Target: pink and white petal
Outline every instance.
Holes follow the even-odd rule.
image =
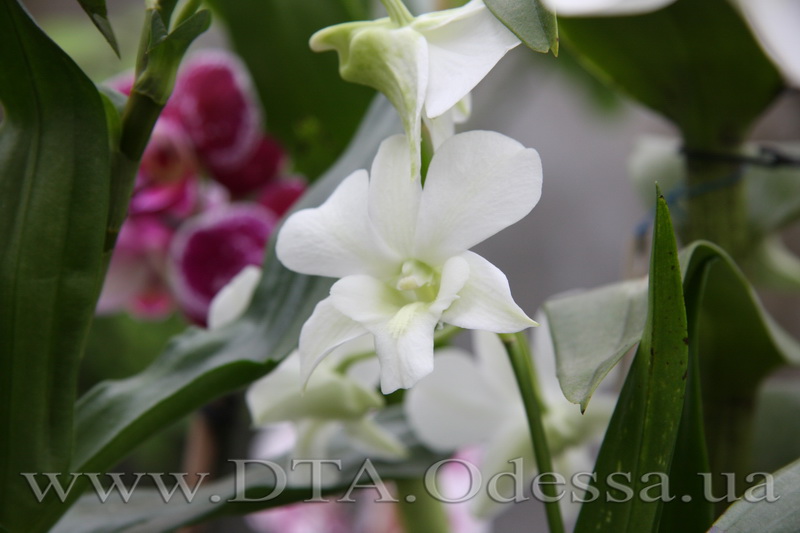
[[[146,289],[150,278],[151,272],[146,259],[140,255],[128,253],[124,250],[117,250],[113,255],[105,278],[102,290],[95,312],[100,315],[122,311],[132,303],[138,293]]]
[[[482,443],[500,428],[503,420],[502,411],[498,412],[504,401],[486,381],[475,361],[466,352],[451,348],[436,351],[435,367],[432,373],[420,380],[415,387],[408,391],[404,405],[406,415],[412,428],[421,441],[427,446],[438,451],[450,451],[466,446]]]
[[[369,188],[369,217],[376,230],[390,246],[402,256],[408,257],[412,252],[416,222],[422,190],[420,180],[411,178],[411,156],[406,135],[395,135],[383,141],[372,164]]]
[[[210,304],[207,321],[209,329],[220,328],[233,322],[244,314],[251,301],[262,275],[261,268],[249,264],[215,295]]]
[[[367,333],[364,327],[341,313],[335,308],[330,297],[318,302],[312,314],[302,327],[299,342],[299,346],[301,383],[305,384],[320,361],[333,350],[344,343]]]
[[[742,10],[748,23],[766,51],[770,55],[791,85],[795,87],[800,87],[800,38],[798,30],[800,26],[800,3],[795,0],[736,0]]]
[[[279,233],[276,248],[277,257],[289,269],[305,274],[339,278],[355,274],[373,273],[386,271],[395,263],[389,260],[388,250],[375,233],[369,220],[367,209],[368,195],[368,173],[364,170],[358,170],[346,178],[320,207],[298,211],[289,217]]]
[[[507,52],[520,44],[520,40],[497,19],[482,2],[472,2],[463,8],[451,10],[452,16],[433,13],[419,17],[411,25],[427,39],[430,67],[430,73],[425,100],[425,113],[431,117],[438,117],[453,107],[478,84]]]
[[[546,7],[555,12],[560,16],[613,16],[642,14],[660,9],[674,2],[676,0],[542,0]]]
[[[432,264],[441,263],[443,259],[459,254],[521,219],[531,211],[541,197],[542,171],[539,155],[535,150],[526,148],[516,141],[499,133],[486,131],[472,131],[456,135],[444,142],[434,156],[430,165],[421,202],[415,242],[417,246],[415,256]]]
[[[468,329],[479,329],[499,333],[512,333],[538,325],[513,301],[507,278],[498,268],[482,257],[472,252],[464,252],[460,257],[466,260],[469,267],[469,279],[459,293],[458,297],[442,315],[442,320],[449,324]]]

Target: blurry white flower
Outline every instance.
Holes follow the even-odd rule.
[[[371,332],[381,365],[381,389],[385,393],[410,386],[433,370],[433,332],[440,322],[466,328],[512,333],[536,324],[513,301],[506,277],[498,268],[468,249],[524,217],[538,202],[541,192],[541,166],[537,152],[495,132],[477,131],[456,135],[445,142],[432,158],[423,190],[421,181],[408,179],[409,149],[404,136],[394,136],[383,142],[374,161],[371,176],[363,169],[347,177],[322,206],[297,212],[288,219],[278,237],[277,256],[286,267],[305,274],[342,278],[332,286],[330,296],[319,303],[301,331],[299,350],[304,381],[329,352],[346,341]]]
[[[564,16],[610,16],[642,14],[660,9],[674,2],[676,0],[542,0],[545,6],[559,15]]]
[[[508,462],[522,457],[524,483],[528,483],[537,472],[524,409],[518,387],[504,348],[497,335],[478,331],[473,334],[474,359],[459,350],[451,349],[438,353],[435,371],[407,393],[405,405],[409,422],[423,443],[436,451],[448,451],[478,444],[485,446],[480,468],[484,484],[500,472],[513,472],[515,466]],[[591,470],[590,444],[600,436],[608,423],[613,404],[599,394],[585,415],[581,415],[578,407],[564,398],[555,376],[555,362],[551,339],[542,313],[538,318],[544,325],[534,333],[533,349],[542,399],[546,409],[543,419],[555,471],[567,476],[579,471]],[[478,517],[487,517],[500,510],[501,506],[488,495],[487,491],[480,491],[472,503],[472,510]],[[515,494],[514,482],[508,475],[498,478],[497,489],[500,495],[507,497]]]
[[[391,459],[403,458],[406,454],[405,446],[393,435],[379,426],[373,419],[374,412],[384,406],[384,399],[376,391],[378,369],[374,357],[362,358],[370,355],[373,350],[368,338],[362,338],[342,346],[320,365],[304,389],[300,377],[300,360],[297,352],[293,352],[271,373],[252,384],[245,395],[254,426],[265,427],[288,421],[294,423],[295,439],[292,455],[294,459],[330,459],[328,447],[332,438],[342,431],[353,446],[369,456]]]
[[[800,0],[734,0],[741,10],[757,38],[791,85],[800,88]]]
[[[310,44],[314,51],[337,50],[340,60],[340,73],[343,79],[375,88],[385,94],[401,115],[408,137],[413,162],[410,170],[415,175],[419,171],[421,128],[421,120],[428,122],[435,146],[452,133],[452,124],[464,110],[444,116],[477,85],[506,53],[521,42],[491,13],[481,0],[474,0],[461,7],[412,17],[400,0],[384,0],[390,17],[372,21],[354,22],[337,25],[320,30],[311,37]],[[443,123],[436,124],[431,121],[441,116]]]

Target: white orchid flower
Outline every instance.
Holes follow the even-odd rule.
[[[636,15],[658,10],[674,2],[676,0],[542,0],[543,4],[549,9],[561,16],[607,16]]]
[[[734,0],[744,15],[753,32],[767,53],[782,72],[789,84],[795,87],[800,87],[800,25],[800,0]]]
[[[447,113],[464,99],[506,53],[520,43],[519,39],[491,13],[481,0],[473,0],[462,7],[424,14],[414,18],[400,0],[383,0],[390,17],[372,21],[352,22],[325,28],[311,36],[310,45],[314,51],[337,50],[340,60],[340,73],[343,79],[375,88],[385,94],[401,115],[411,148],[413,176],[419,171],[421,131],[421,121],[427,121],[435,148],[453,131],[452,122],[457,122],[459,112]],[[435,119],[442,116],[440,124]]]
[[[410,162],[408,145],[403,135],[393,136],[382,143],[372,166],[371,176],[363,169],[347,177],[322,206],[297,212],[288,219],[278,236],[277,256],[286,267],[303,274],[342,278],[333,285],[329,297],[320,302],[302,329],[299,344],[303,380],[308,379],[315,367],[329,352],[346,341],[368,333],[373,334],[381,369],[381,388],[384,393],[411,386],[433,370],[433,335],[438,324],[446,323],[465,328],[505,332],[516,332],[536,324],[513,301],[506,276],[496,267],[468,249],[527,215],[540,199],[542,178],[539,154],[496,132],[476,131],[458,134],[445,142],[432,158],[423,189],[419,180],[408,180]]]
[[[342,432],[353,446],[369,456],[390,459],[402,459],[408,454],[405,446],[393,435],[379,426],[373,419],[374,412],[384,406],[383,397],[376,392],[378,373],[375,357],[362,359],[374,351],[369,338],[362,338],[343,345],[321,364],[304,389],[300,377],[300,360],[298,352],[293,352],[274,371],[252,384],[246,394],[246,400],[254,426],[265,427],[287,421],[294,422],[296,435],[293,457],[300,459],[329,459],[328,446],[333,437]]]
[[[246,401],[255,426],[265,427],[291,421],[294,425],[294,457],[306,459],[327,458],[327,446],[336,433],[344,433],[354,446],[370,456],[391,459],[404,458],[407,452],[404,445],[394,436],[374,422],[373,413],[384,405],[384,400],[375,390],[378,378],[378,371],[376,359],[368,356],[375,350],[371,340],[365,337],[351,342],[339,348],[320,367],[304,389],[301,380],[299,355],[296,351],[285,358],[274,371],[251,385],[246,394]],[[210,328],[220,328],[232,322],[244,313],[260,280],[261,270],[256,267],[246,267],[221,290],[211,303],[208,321]]]
[[[434,450],[445,452],[481,444],[484,450],[480,471],[484,484],[501,472],[513,472],[515,466],[508,462],[521,457],[523,461],[523,483],[528,484],[537,472],[522,399],[505,350],[497,335],[477,330],[473,336],[474,359],[461,350],[449,349],[438,352],[435,371],[407,393],[405,407],[408,420],[422,442]],[[542,399],[546,409],[543,420],[556,472],[567,477],[576,472],[591,470],[590,446],[606,427],[614,404],[601,394],[596,397],[586,415],[581,415],[579,408],[565,399],[556,380],[554,351],[543,314],[536,317],[543,325],[534,335],[533,349]],[[479,517],[489,517],[503,507],[485,491],[481,491],[473,502],[472,510]],[[497,490],[502,497],[514,495],[513,480],[507,475],[498,478]]]

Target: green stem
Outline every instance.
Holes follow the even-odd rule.
[[[552,461],[542,420],[545,410],[538,387],[538,383],[526,336],[523,332],[512,334],[499,334],[506,350],[516,378],[524,404],[537,467],[539,473],[548,473],[553,472]],[[542,491],[548,497],[545,506],[549,527],[551,533],[564,533],[564,526],[559,507],[557,487],[552,484],[543,484]]]
[[[404,26],[413,22],[414,18],[405,5],[401,0],[381,0],[391,20],[396,24],[400,26]]]
[[[702,239],[714,242],[726,250],[735,258],[741,257],[747,250],[749,241],[744,180],[737,177],[741,170],[739,162],[704,157],[695,152],[690,152],[687,162],[687,185],[690,193],[687,199],[687,219],[683,237],[686,242]],[[735,154],[737,149],[724,148],[710,150],[710,154]]]
[[[397,505],[400,518],[404,531],[411,533],[450,533],[449,521],[442,503],[429,494],[421,477],[412,479],[399,479],[395,482],[397,486],[399,501]]]

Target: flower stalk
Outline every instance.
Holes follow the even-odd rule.
[[[403,0],[381,0],[391,20],[399,26],[405,26],[413,22],[414,18],[402,1]]]
[[[396,480],[399,501],[397,505],[399,515],[404,531],[408,532],[417,531],[421,529],[427,533],[450,533],[448,518],[442,503],[429,494],[422,479],[414,478]]]
[[[505,348],[519,387],[526,413],[537,468],[540,473],[546,473],[553,472],[552,459],[543,423],[543,417],[545,413],[545,407],[538,387],[538,383],[528,343],[524,332],[510,334],[499,334]],[[565,533],[564,525],[557,497],[557,487],[552,484],[542,484],[542,492],[548,497],[545,503],[545,509],[549,527],[550,533]]]

